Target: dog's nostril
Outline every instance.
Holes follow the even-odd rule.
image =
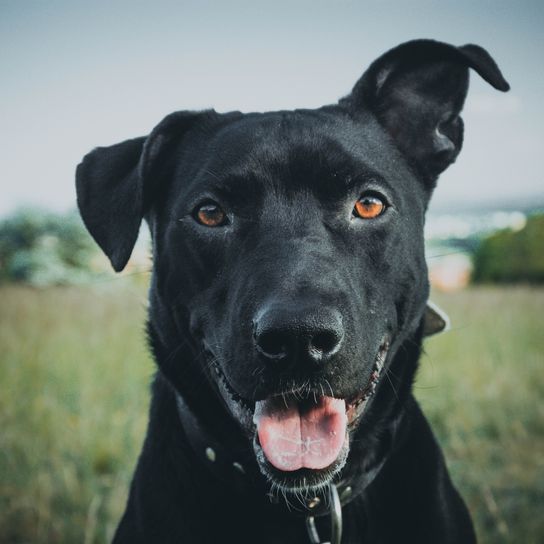
[[[266,357],[278,359],[286,357],[288,353],[289,347],[288,343],[286,340],[285,335],[280,332],[272,331],[268,332],[264,332],[257,336],[256,343],[258,348]]]
[[[334,352],[339,345],[340,341],[339,335],[338,335],[333,331],[321,331],[313,336],[310,341],[310,349],[324,355]]]

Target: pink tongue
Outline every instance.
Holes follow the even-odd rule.
[[[327,397],[321,397],[315,402],[309,399],[301,402],[291,398],[286,401],[281,397],[276,397],[256,403],[254,421],[257,426],[259,441],[267,460],[276,468],[283,471],[294,471],[304,467],[311,469],[322,469],[333,463],[338,456],[346,438],[347,417],[344,400]]]

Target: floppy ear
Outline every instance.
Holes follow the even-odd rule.
[[[463,122],[459,115],[462,109],[468,88],[468,68],[474,69],[481,77],[498,90],[509,91],[509,86],[491,56],[482,48],[476,45],[467,45],[459,47],[431,40],[415,40],[400,45],[384,54],[373,63],[356,84],[351,94],[341,100],[341,104],[347,105],[352,111],[371,110],[415,169],[433,187],[438,175],[455,160],[462,146],[463,134]]]
[[[108,257],[115,271],[119,272],[125,267],[136,241],[143,216],[150,208],[157,185],[159,157],[164,157],[171,144],[186,134],[195,123],[201,113],[181,111],[173,113],[161,121],[149,136],[133,139],[108,147],[99,147],[90,152],[76,168],[76,185],[78,206],[85,225],[97,243]]]

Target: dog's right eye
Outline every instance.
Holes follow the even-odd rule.
[[[195,220],[201,224],[208,227],[217,227],[225,225],[228,221],[227,216],[223,209],[216,203],[212,201],[208,201],[196,207],[193,213]]]

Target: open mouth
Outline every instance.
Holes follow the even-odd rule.
[[[253,435],[253,445],[261,470],[271,481],[285,490],[318,487],[331,480],[344,466],[349,452],[349,433],[356,425],[377,388],[384,366],[390,343],[388,338],[384,338],[378,351],[369,380],[364,388],[356,394],[346,398],[337,398],[331,395],[317,394],[314,388],[303,388],[294,392],[280,393],[253,403],[241,397],[232,389],[217,362],[213,365],[218,378],[219,388],[231,411],[246,431],[250,428]]]

